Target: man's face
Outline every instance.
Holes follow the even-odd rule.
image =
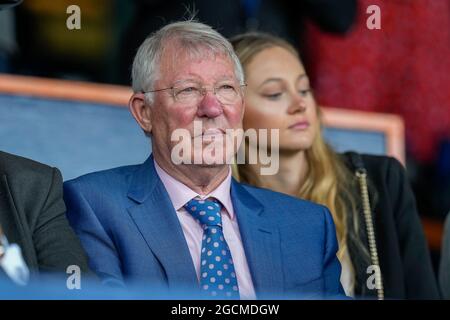
[[[223,163],[236,151],[226,147],[225,140],[225,129],[242,129],[243,107],[243,98],[239,87],[239,97],[231,104],[222,104],[212,90],[215,86],[233,83],[239,85],[234,70],[234,66],[230,58],[224,55],[216,55],[205,50],[204,54],[192,56],[181,53],[179,48],[170,47],[165,50],[161,60],[159,78],[155,83],[154,90],[189,84],[197,84],[207,89],[206,93],[194,102],[178,101],[172,94],[172,90],[167,90],[155,92],[151,112],[152,137],[153,151],[161,161],[172,161],[171,155],[172,149],[181,141],[172,141],[171,136],[176,129],[183,129],[190,134],[192,148],[189,157],[194,164],[194,157],[206,159],[210,153],[205,154],[205,147],[215,140],[215,146],[222,146],[221,154],[224,161],[218,160]],[[202,141],[200,149],[194,140]],[[200,125],[202,129],[199,137],[199,129]],[[194,131],[194,124],[198,128]]]

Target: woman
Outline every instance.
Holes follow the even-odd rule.
[[[343,268],[341,280],[347,295],[366,298],[373,297],[403,299],[438,299],[439,295],[425,239],[415,205],[414,197],[406,178],[404,169],[396,159],[380,156],[359,155],[354,153],[337,154],[325,143],[321,134],[320,111],[316,104],[303,66],[295,49],[284,40],[265,34],[251,33],[238,36],[231,40],[244,68],[247,84],[245,99],[246,109],[243,122],[244,129],[279,129],[279,172],[274,175],[258,175],[261,164],[246,164],[238,166],[234,173],[238,180],[326,205],[333,214],[339,245],[338,257]],[[248,141],[246,154],[257,151],[258,146]],[[378,265],[382,273],[376,272]]]

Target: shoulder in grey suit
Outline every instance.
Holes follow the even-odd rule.
[[[18,244],[21,248],[24,259],[34,275],[40,272],[66,272],[66,268],[70,265],[78,265],[82,271],[88,271],[87,258],[77,237],[69,225],[65,215],[66,208],[63,200],[62,187],[62,177],[58,170],[31,160],[6,153],[0,151],[0,224],[9,242]]]

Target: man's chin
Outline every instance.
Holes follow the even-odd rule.
[[[222,154],[216,156],[216,155],[203,152],[204,153],[200,152],[198,154],[192,155],[190,160],[190,164],[197,165],[203,167],[218,167],[230,164],[232,160],[232,156],[225,156]]]
[[[227,165],[230,163],[223,157],[218,157],[220,158],[204,156],[200,162],[198,160],[197,162],[193,161],[191,162],[194,164],[196,164],[203,167],[215,167]]]

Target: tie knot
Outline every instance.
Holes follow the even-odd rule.
[[[222,226],[222,221],[220,213],[222,206],[216,199],[211,199],[202,200],[194,198],[188,202],[184,205],[185,209],[196,219],[204,226]]]

